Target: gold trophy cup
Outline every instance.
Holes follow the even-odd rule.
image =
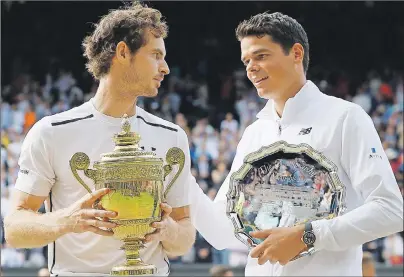
[[[122,124],[122,131],[114,136],[115,147],[113,152],[101,154],[101,161],[94,162],[93,169],[89,169],[90,159],[86,154],[81,152],[73,155],[70,161],[70,167],[75,177],[89,193],[93,192],[80,177],[78,171],[84,171],[84,175],[94,181],[96,190],[103,188],[110,188],[111,192],[101,198],[97,206],[101,205],[103,209],[117,212],[118,216],[110,221],[117,223],[117,227],[113,228],[114,237],[124,242],[121,249],[125,251],[126,263],[122,265],[117,265],[112,268],[110,274],[117,276],[131,276],[152,275],[156,273],[157,269],[154,265],[144,263],[139,256],[140,249],[145,247],[142,241],[146,235],[156,230],[150,226],[152,222],[160,221],[162,214],[159,204],[165,199],[168,192],[183,169],[185,161],[185,156],[182,150],[176,147],[169,149],[166,155],[166,163],[152,152],[147,152],[139,148],[140,135],[131,131],[131,125],[125,114]],[[174,165],[179,165],[178,170],[164,191],[163,181],[172,170]]]

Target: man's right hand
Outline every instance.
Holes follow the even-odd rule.
[[[63,210],[62,214],[61,225],[66,233],[78,233],[91,232],[105,236],[112,236],[113,232],[110,230],[105,230],[100,228],[105,228],[107,229],[116,227],[116,224],[108,221],[109,218],[117,217],[117,213],[112,211],[100,210],[93,208],[95,202],[105,195],[109,193],[110,189],[103,188],[87,195],[82,198],[69,207]]]

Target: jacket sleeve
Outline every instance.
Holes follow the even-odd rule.
[[[229,187],[229,181],[232,174],[235,171],[242,165],[245,154],[245,150],[248,139],[247,128],[243,136],[238,145],[235,158],[232,164],[230,172],[220,188],[214,201],[213,201],[206,196],[195,181],[192,187],[193,195],[193,202],[191,206],[191,216],[194,226],[203,237],[216,249],[220,250],[233,247],[242,243],[234,236],[234,228],[232,223],[226,214],[227,197],[226,197]]]
[[[403,199],[391,167],[377,132],[371,119],[361,107],[355,106],[347,112],[342,127],[342,145],[341,162],[343,169],[350,180],[353,188],[363,199],[364,204],[357,208],[331,220],[320,220],[312,222],[316,240],[315,245],[316,250],[326,249],[333,251],[339,251],[361,245],[365,243],[403,230]]]

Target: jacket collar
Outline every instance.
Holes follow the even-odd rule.
[[[318,88],[312,81],[308,80],[306,83],[294,97],[290,98],[286,101],[283,113],[282,118],[279,117],[275,109],[273,100],[268,100],[265,106],[257,115],[257,119],[263,119],[280,120],[283,124],[291,121],[298,115],[307,108],[310,103],[314,99],[319,97],[322,93]]]

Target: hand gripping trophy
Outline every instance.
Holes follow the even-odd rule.
[[[151,226],[152,222],[160,221],[162,214],[159,204],[164,201],[168,192],[183,169],[185,161],[185,156],[182,150],[176,147],[171,148],[167,151],[165,166],[163,159],[156,157],[156,153],[143,151],[138,145],[141,135],[131,131],[131,125],[125,114],[122,124],[122,131],[114,135],[115,149],[111,152],[102,154],[100,161],[94,162],[93,169],[89,169],[90,159],[85,153],[80,152],[73,155],[70,161],[70,167],[75,177],[88,192],[92,192],[88,185],[78,176],[78,171],[82,170],[86,176],[94,181],[95,189],[110,188],[112,192],[102,197],[97,206],[109,210],[117,212],[118,216],[110,221],[117,223],[117,227],[113,228],[114,237],[124,242],[121,249],[125,251],[126,257],[126,263],[122,265],[116,265],[111,270],[111,275],[122,276],[138,276],[155,274],[157,269],[154,265],[144,263],[139,256],[139,250],[144,247],[142,240],[146,235],[155,231]],[[177,172],[164,191],[163,181],[172,170],[174,165],[180,165]]]

